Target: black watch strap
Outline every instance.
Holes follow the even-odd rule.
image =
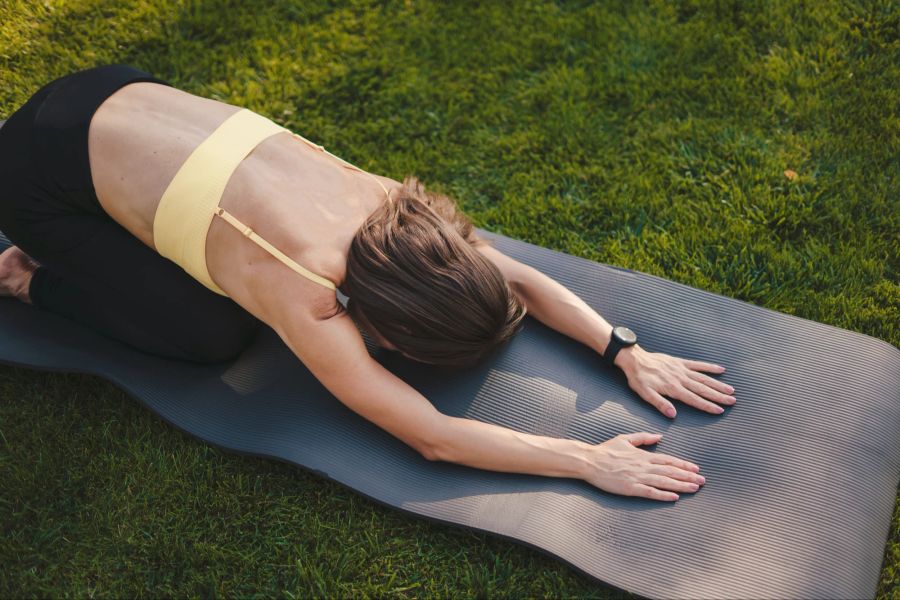
[[[603,354],[603,358],[606,363],[611,366],[615,366],[614,362],[617,355],[623,348],[632,346],[637,343],[637,336],[629,329],[625,327],[619,326],[612,329],[609,342]]]
[[[610,340],[603,354],[603,358],[606,363],[611,366],[615,366],[614,361],[620,350],[624,347],[617,339],[614,335],[611,335]]]

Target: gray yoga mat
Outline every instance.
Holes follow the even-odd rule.
[[[593,577],[643,596],[665,598],[860,598],[874,596],[900,474],[900,351],[883,341],[744,303],[649,275],[611,267],[479,230],[501,251],[544,272],[573,290],[610,322],[633,326],[646,349],[727,365],[722,379],[735,386],[738,403],[718,417],[680,405],[677,420],[671,422],[632,393],[620,373],[604,367],[595,353],[528,317],[523,330],[489,362],[458,374],[414,363],[369,344],[370,352],[390,370],[416,388],[446,414],[481,420],[532,433],[598,443],[618,434],[645,430],[666,434],[656,450],[698,462],[708,482],[699,492],[672,503],[610,495],[577,480],[490,472],[448,463],[433,463],[338,403],[268,327],[234,363],[201,366],[149,356],[62,318],[8,298],[0,299],[0,362],[37,369],[93,373],[114,382],[172,425],[220,448],[287,461],[344,484],[366,496],[415,515],[485,531],[544,550]]]

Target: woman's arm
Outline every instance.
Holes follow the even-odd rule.
[[[575,294],[554,280],[534,268],[517,261],[490,246],[484,245],[476,248],[497,265],[513,290],[525,304],[529,314],[551,328],[584,344],[602,355],[610,339],[612,326]],[[637,345],[629,348],[623,348],[616,357],[615,364],[621,367],[629,360]]]
[[[327,317],[316,317],[312,312],[301,309],[271,325],[281,338],[329,391],[349,408],[414,448],[426,459],[447,461],[488,470],[583,479],[600,488],[614,493],[675,501],[678,491],[693,492],[704,482],[697,466],[673,457],[640,449],[638,445],[656,443],[662,435],[643,433],[618,436],[595,446],[578,441],[533,435],[482,422],[443,415],[424,397],[369,356],[362,338],[348,313],[342,309]]]
[[[718,414],[724,410],[716,404],[734,405],[733,388],[700,372],[722,373],[726,369],[722,366],[698,361],[685,360],[658,353],[647,352],[638,345],[621,349],[613,362],[624,371],[632,388],[643,398],[669,417],[675,417],[675,408],[663,395],[677,399],[706,412]],[[514,260],[489,245],[476,247],[499,267],[513,290],[526,305],[528,313],[549,327],[583,343],[603,356],[610,339],[612,326],[581,299],[562,285],[534,268]]]

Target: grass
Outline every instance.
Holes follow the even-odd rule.
[[[900,346],[900,6],[890,1],[794,2],[741,1],[575,2],[367,2],[199,0],[194,1],[0,0],[0,114],[9,114],[44,82],[75,69],[111,62],[133,63],[191,92],[251,108],[317,141],[358,166],[399,179],[414,172],[432,187],[454,196],[479,226],[536,244],[654,274],[791,314],[861,332]],[[289,465],[219,452],[166,426],[113,386],[92,376],[42,373],[0,365],[0,524],[0,596],[454,596],[620,596],[553,559],[512,543],[407,517]],[[897,599],[900,576],[900,511],[896,508],[877,595]]]

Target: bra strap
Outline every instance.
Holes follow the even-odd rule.
[[[239,231],[291,269],[301,275],[332,290],[336,290],[336,285],[331,281],[305,268],[286,255],[264,239],[222,207],[217,207],[213,214],[222,218]],[[376,181],[382,189],[388,199],[390,198],[388,189],[380,180],[372,174],[359,168],[345,160],[329,152],[322,146],[314,143],[300,135],[285,128],[281,129],[316,149],[340,161],[344,167],[366,174]]]
[[[338,156],[333,154],[324,148],[324,146],[316,144],[302,136],[287,129],[284,130],[314,148],[338,160],[347,168],[366,174],[376,181],[382,189],[387,197],[389,198],[389,192],[385,185],[376,177],[372,174],[359,168]]]
[[[217,207],[215,214],[219,216],[225,220],[244,235],[268,252],[277,258],[281,262],[299,274],[332,290],[336,289],[335,283],[305,268],[297,263],[256,233],[248,226],[243,223],[221,207]]]

